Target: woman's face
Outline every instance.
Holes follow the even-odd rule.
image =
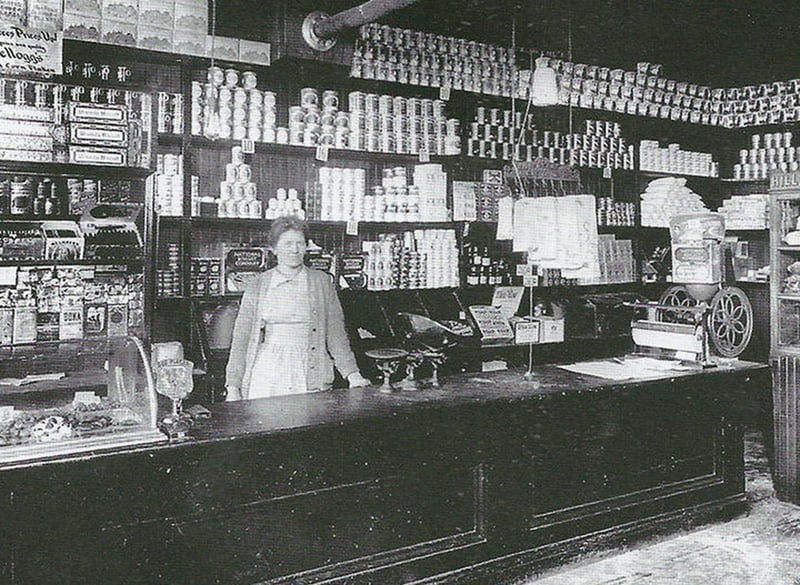
[[[277,257],[278,266],[284,266],[288,268],[297,268],[303,264],[304,256],[306,249],[306,242],[302,232],[294,230],[286,230],[279,238],[273,250]]]

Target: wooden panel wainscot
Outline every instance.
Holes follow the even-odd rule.
[[[742,432],[737,405],[746,396],[771,383],[769,367],[741,362],[704,371],[640,382],[610,383],[545,366],[536,371],[536,384],[524,381],[520,371],[450,377],[441,389],[381,396],[372,388],[212,405],[213,418],[196,424],[190,441],[0,470],[3,522],[0,573],[4,582],[19,584],[78,583],[130,584],[493,583],[557,562],[587,546],[603,546],[651,532],[672,529],[740,509],[744,492]]]

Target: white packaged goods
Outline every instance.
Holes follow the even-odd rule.
[[[675,215],[708,210],[699,195],[686,186],[686,179],[682,177],[667,177],[652,180],[646,189],[641,195],[641,222],[643,227],[669,227],[669,221]]]

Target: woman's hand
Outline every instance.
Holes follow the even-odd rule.
[[[231,386],[226,386],[226,401],[236,401],[241,400],[241,394],[239,388]]]
[[[371,381],[363,377],[360,372],[357,371],[352,373],[347,377],[348,383],[350,388],[362,387],[370,385]]]

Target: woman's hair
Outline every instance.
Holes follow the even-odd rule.
[[[268,244],[274,248],[283,234],[288,231],[297,231],[303,234],[305,241],[309,239],[308,228],[305,222],[293,216],[281,216],[273,221],[270,227],[268,238]]]

